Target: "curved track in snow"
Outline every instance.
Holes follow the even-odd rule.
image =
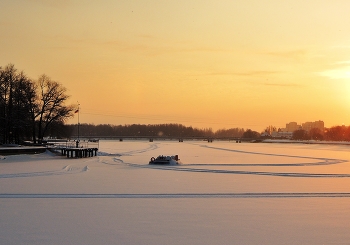
[[[267,156],[272,157],[282,157],[306,160],[302,162],[288,163],[195,163],[181,164],[176,166],[156,165],[140,164],[128,162],[124,162],[120,157],[128,154],[143,153],[157,148],[157,145],[153,144],[147,148],[123,153],[113,159],[116,164],[124,164],[131,167],[159,170],[189,172],[203,173],[224,174],[253,175],[287,177],[301,177],[324,178],[349,178],[350,174],[346,173],[328,173],[308,172],[286,171],[282,171],[280,170],[289,167],[289,169],[293,169],[293,167],[314,166],[322,166],[338,164],[347,162],[347,160],[331,158],[316,157],[306,156],[302,156],[283,154],[265,153],[261,152],[245,151],[205,145],[199,145],[197,146],[220,151],[225,151],[242,154]],[[235,167],[256,167],[265,168],[269,167],[269,171],[240,170],[231,169]],[[276,171],[271,171],[271,168],[276,168]]]

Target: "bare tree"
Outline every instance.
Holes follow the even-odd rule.
[[[15,76],[16,70],[13,65],[9,64],[5,68],[1,68],[0,71],[0,121],[2,141],[5,143],[9,143],[10,139],[9,140],[10,132],[10,120],[12,112],[11,109],[10,102],[12,97],[12,93],[13,77]]]
[[[34,84],[23,72],[18,73],[16,77],[16,81],[13,87],[13,115],[12,119],[13,131],[13,137],[15,138],[15,142],[19,143],[20,139],[26,139],[26,140],[31,138],[30,132],[34,125],[33,124],[31,110],[36,98],[36,92]]]
[[[250,129],[248,129],[243,133],[242,138],[256,139],[260,138],[260,134],[257,132]]]
[[[4,69],[0,68],[0,135],[4,143],[19,143],[20,139],[27,138],[31,122],[31,116],[29,110],[30,105],[29,101],[33,101],[35,97],[35,90],[32,89],[32,81],[22,72],[18,72],[15,68],[13,64],[9,64]]]
[[[271,133],[277,131],[277,128],[274,126],[270,125],[269,126],[265,128],[264,132],[268,133],[269,135],[273,134]]]
[[[297,130],[293,132],[293,134],[292,138],[295,140],[306,140],[310,139],[310,137],[307,131],[302,129],[298,130]]]
[[[39,77],[37,83],[38,95],[37,108],[37,112],[34,117],[37,121],[38,127],[38,138],[41,142],[47,130],[51,123],[56,122],[64,122],[69,118],[73,116],[73,112],[75,107],[73,105],[67,106],[65,104],[69,97],[66,93],[66,88],[59,83],[50,79],[47,75],[43,75]]]
[[[309,131],[309,135],[311,139],[318,140],[323,140],[323,132],[318,128],[313,128]]]

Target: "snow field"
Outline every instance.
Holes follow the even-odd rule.
[[[287,144],[255,144],[227,142],[216,142],[210,143],[198,141],[183,142],[101,141],[99,157],[79,159],[70,159],[50,154],[6,156],[0,159],[0,244],[332,244],[345,244],[350,240],[348,220],[350,220],[350,175],[348,146]],[[148,166],[149,159],[160,154],[167,155],[178,154],[182,162],[180,166]]]

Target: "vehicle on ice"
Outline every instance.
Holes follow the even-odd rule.
[[[149,164],[160,165],[175,165],[179,164],[179,160],[178,155],[170,156],[159,155],[157,158],[152,157],[149,162]]]

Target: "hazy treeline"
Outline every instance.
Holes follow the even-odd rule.
[[[329,128],[325,129],[325,132],[322,132],[318,129],[312,129],[308,132],[304,130],[298,130],[294,132],[293,133],[293,139],[300,140],[311,140],[309,139],[317,140],[338,141],[350,141],[350,126],[336,126]]]
[[[47,133],[50,127],[54,125],[58,126],[63,124],[65,120],[73,115],[74,106],[66,106],[65,103],[68,98],[66,94],[66,89],[60,84],[52,80],[47,75],[41,75],[38,80],[32,80],[22,71],[18,71],[11,63],[5,67],[0,67],[0,143],[21,143],[26,140],[32,140],[35,144],[38,138],[39,142]]]
[[[350,126],[334,126],[336,127],[332,127],[326,130],[324,139],[326,140],[343,141],[350,141]]]
[[[211,128],[203,129],[194,128],[190,126],[188,127],[181,124],[162,124],[144,125],[140,124],[124,125],[117,125],[103,124],[99,125],[89,124],[80,124],[79,129],[79,135],[82,137],[100,137],[107,136],[111,137],[116,136],[157,136],[172,137],[176,138],[177,137],[240,137],[245,133],[244,129],[240,128],[225,129],[221,129],[214,132]],[[66,126],[70,128],[68,131],[71,131],[74,136],[78,136],[78,124],[68,125]]]
[[[210,137],[225,138],[236,137],[252,139],[257,139],[261,137],[260,133],[257,132],[250,129],[245,130],[241,128],[220,129],[214,132],[211,128],[201,129],[185,126],[181,124],[165,124],[143,125],[139,124],[125,125],[118,125],[102,124],[98,125],[90,124],[80,124],[79,129],[79,134],[81,137],[94,138],[107,136],[108,137],[131,136],[160,136],[177,138],[184,137]],[[293,139],[298,140],[311,140],[344,141],[350,141],[350,126],[333,126],[335,127],[328,128],[323,132],[316,128],[312,129],[308,132],[304,130],[298,130],[293,132]],[[60,138],[69,138],[73,137],[76,138],[78,134],[78,124],[63,125],[59,124],[57,125],[53,125],[48,131],[48,136],[52,136]]]

